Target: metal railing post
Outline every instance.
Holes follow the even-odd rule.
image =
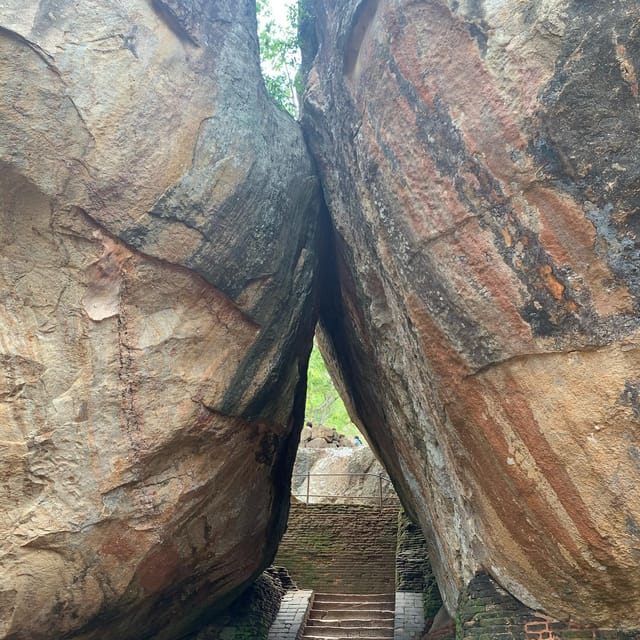
[[[311,494],[310,486],[311,482],[311,476],[326,477],[378,477],[378,491],[379,493],[377,501],[381,511],[384,507],[385,498],[383,490],[383,482],[391,483],[382,473],[344,473],[340,474],[322,473],[312,473],[308,471],[304,473],[295,474],[291,477],[306,477],[306,492],[301,494],[297,494],[292,493],[293,497],[300,498],[305,497],[305,504],[310,505],[310,497],[325,498],[339,498],[365,500],[371,500],[373,505],[376,501],[375,490],[371,489],[371,494],[367,495],[346,495],[330,494],[332,495]]]

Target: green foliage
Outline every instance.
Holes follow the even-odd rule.
[[[258,31],[261,59],[261,67],[267,90],[278,106],[296,117],[298,112],[298,93],[301,89],[299,76],[300,54],[298,36],[298,27],[299,13],[297,1],[288,7],[286,22],[282,23],[274,19],[268,0],[257,0]]]
[[[351,421],[344,405],[334,386],[318,348],[314,345],[309,362],[305,422],[310,422],[316,426],[322,425],[334,428],[340,433],[353,437],[360,434],[357,428]]]

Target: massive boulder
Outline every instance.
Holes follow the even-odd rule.
[[[178,637],[213,604],[232,597],[270,562],[286,521],[290,478],[303,410],[305,368],[313,334],[318,186],[297,124],[269,102],[260,76],[254,4],[251,0],[82,0],[5,0],[0,6],[0,224],[2,242],[0,262],[0,635],[17,640],[167,638]]]
[[[330,356],[342,387],[407,506],[428,534],[438,582],[451,612],[463,587],[478,571],[485,571],[526,604],[561,618],[604,627],[634,627],[640,618],[640,357],[639,139],[640,7],[632,0],[497,0],[318,0],[306,3],[304,31],[306,76],[303,125],[318,163],[335,229],[336,282],[341,294],[327,296],[322,317],[325,355]]]
[[[316,438],[306,443],[301,440],[297,453],[292,478],[292,495],[299,501],[317,504],[361,504],[376,505],[379,500],[398,500],[393,488],[385,471],[368,446],[339,445],[315,446]],[[339,438],[346,440],[346,435]]]

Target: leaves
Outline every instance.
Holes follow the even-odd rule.
[[[315,426],[322,425],[335,428],[338,432],[350,436],[360,435],[358,429],[351,421],[344,405],[334,386],[323,359],[316,345],[314,344],[309,363],[308,373],[307,396],[305,416],[305,422],[310,422]]]
[[[298,102],[300,54],[298,35],[298,6],[297,1],[287,7],[287,17],[284,23],[278,21],[274,18],[268,0],[257,0],[258,31],[261,59],[261,67],[267,90],[278,106],[295,117],[298,113]]]

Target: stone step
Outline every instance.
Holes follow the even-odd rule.
[[[393,633],[386,635],[382,637],[378,636],[357,636],[355,639],[354,636],[344,636],[346,635],[338,636],[315,635],[307,635],[306,633],[300,637],[300,640],[393,640]]]
[[[354,640],[354,637],[355,636],[329,636],[318,634],[308,635],[305,633],[299,640]],[[393,640],[393,633],[382,637],[378,636],[359,636],[355,638],[355,640]]]
[[[393,620],[394,615],[394,611],[390,609],[354,610],[352,609],[313,609],[308,619],[329,620],[327,619],[341,620],[362,619],[364,618],[372,620],[384,620],[388,619]]]
[[[318,601],[327,602],[357,602],[361,601],[370,602],[395,602],[395,593],[369,594],[351,594],[329,593],[316,593],[315,595],[314,602]]]
[[[317,593],[314,598],[313,605],[301,640],[392,640],[394,633],[394,618],[395,594],[339,594]]]
[[[334,611],[342,611],[355,613],[376,612],[376,611],[393,612],[395,609],[394,603],[369,603],[365,602],[351,603],[346,602],[324,603],[314,603],[314,610],[323,612]]]
[[[366,627],[386,628],[393,627],[393,617],[381,619],[358,618],[346,619],[324,618],[318,618],[310,616],[307,622],[308,627],[327,627],[354,628],[368,628]]]
[[[363,599],[351,600],[344,597],[340,599],[336,598],[327,598],[323,596],[316,595],[314,601],[316,603],[320,606],[325,607],[333,605],[340,605],[335,608],[344,608],[368,606],[389,607],[395,607],[395,598],[381,599]]]
[[[325,628],[321,629],[306,629],[300,640],[392,640],[394,633],[393,628],[375,629],[351,629],[347,630],[340,628]]]

